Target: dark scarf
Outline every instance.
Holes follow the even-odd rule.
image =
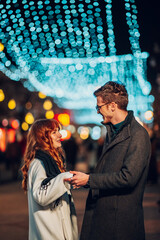
[[[128,115],[127,116],[120,126],[119,128],[115,129],[114,130],[114,125],[110,123],[105,124],[107,128],[108,127],[109,127],[111,131],[110,132],[110,137],[111,141],[110,142],[114,140],[118,134],[120,132],[121,132],[122,129],[129,124],[130,124],[131,121],[133,117],[133,111],[128,111]],[[109,139],[108,138],[108,133],[106,136],[106,141],[107,143]]]
[[[38,149],[35,154],[35,158],[36,158],[42,161],[46,172],[47,178],[43,180],[41,186],[43,185],[47,185],[47,184],[51,179],[55,177],[59,174],[61,173],[58,167],[56,162],[49,153],[46,152],[42,150]]]

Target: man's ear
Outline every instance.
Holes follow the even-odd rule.
[[[118,105],[114,102],[111,102],[110,104],[110,108],[112,112],[114,112],[117,106]]]

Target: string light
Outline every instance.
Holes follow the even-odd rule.
[[[46,95],[41,92],[38,93],[39,98],[43,99],[46,98]]]
[[[54,117],[54,112],[50,110],[51,111],[46,111],[45,116],[47,119],[53,119]]]
[[[43,104],[43,108],[46,110],[50,110],[52,107],[52,102],[49,100],[45,100]]]
[[[107,41],[108,39],[109,55],[112,56],[116,55],[115,41],[114,28],[112,20],[112,0],[105,0],[106,4],[107,2],[106,7],[106,20],[108,29],[107,30],[108,36]]]
[[[97,120],[96,111],[93,111],[95,102],[92,94],[95,88],[102,85],[107,81],[117,81],[121,78],[121,82],[125,84],[129,93],[130,103],[129,107],[138,115],[139,112],[143,113],[149,109],[153,101],[149,95],[151,86],[146,77],[146,63],[148,54],[141,52],[139,41],[140,34],[137,18],[137,9],[135,4],[135,0],[124,0],[124,6],[126,13],[126,23],[129,29],[129,37],[132,53],[119,56],[116,55],[115,37],[112,10],[112,0],[105,0],[103,5],[99,0],[94,0],[74,1],[76,0],[62,1],[58,0],[52,1],[40,1],[22,0],[21,3],[17,0],[11,5],[11,0],[0,4],[0,29],[1,39],[0,48],[4,47],[6,51],[0,50],[0,70],[4,72],[7,76],[16,81],[23,79],[28,79],[23,84],[31,91],[40,90],[39,97],[43,99],[47,96],[54,97],[54,100],[60,107],[73,109],[76,115],[74,119],[80,119],[88,122]],[[78,114],[79,108],[85,115],[88,111],[92,114],[87,118],[82,114]],[[106,17],[102,17],[102,5],[105,9]],[[106,46],[105,37],[108,41],[108,46]],[[51,110],[52,106],[46,108],[46,110]],[[107,30],[103,27],[107,25]],[[108,50],[109,56],[106,55]]]

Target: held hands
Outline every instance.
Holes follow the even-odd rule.
[[[63,180],[66,181],[70,183],[73,187],[75,190],[75,188],[79,188],[87,184],[87,183],[89,179],[89,175],[81,172],[75,171],[71,171],[69,172],[73,174],[73,177],[71,178],[67,178]]]

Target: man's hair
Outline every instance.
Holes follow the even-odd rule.
[[[104,102],[108,103],[115,102],[118,106],[118,108],[122,110],[126,110],[127,109],[128,101],[128,94],[126,89],[124,85],[122,84],[116,83],[118,82],[109,81],[104,85],[102,86],[94,92],[94,96],[98,97],[99,95],[103,100]]]

